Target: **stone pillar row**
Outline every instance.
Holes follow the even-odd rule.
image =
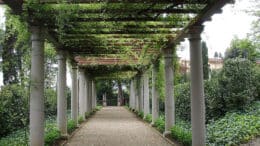
[[[192,146],[205,146],[205,108],[204,93],[203,76],[202,59],[201,38],[200,36],[203,29],[203,26],[192,26],[189,31],[190,50],[191,82],[191,112],[192,134]],[[174,83],[173,52],[176,44],[170,42],[167,47],[163,49],[163,53],[165,64],[165,123],[165,127],[164,136],[170,134],[170,129],[175,123],[175,113],[174,90]],[[138,111],[143,111],[145,115],[150,113],[149,102],[149,80],[147,72],[143,73],[139,73],[131,80],[130,91],[130,107]],[[153,64],[152,77],[152,125],[159,116],[159,97],[158,92],[156,86],[156,78],[158,73],[159,67],[158,61]]]
[[[44,40],[42,36],[41,28],[37,26],[31,27],[32,54],[30,100],[30,146],[44,146],[44,49]],[[204,93],[203,80],[202,59],[201,40],[200,35],[203,29],[203,26],[193,26],[189,30],[191,73],[191,112],[192,134],[192,146],[205,146],[205,112]],[[71,101],[72,119],[76,121],[81,115],[85,120],[85,112],[91,112],[96,106],[96,93],[95,84],[92,78],[86,74],[86,71],[73,65],[72,68],[72,92]],[[176,44],[171,43],[165,48],[163,50],[165,65],[165,77],[166,81],[165,92],[165,130],[164,135],[170,134],[170,128],[174,125],[175,119],[174,88],[173,50]],[[66,95],[66,55],[64,51],[60,50],[58,52],[58,63],[59,67],[58,72],[57,97],[57,119],[58,127],[63,137],[67,135],[67,119],[66,112],[67,108]],[[146,72],[140,73],[131,80],[130,93],[130,107],[138,111],[143,111],[145,115],[150,113],[149,100],[149,74]],[[152,75],[152,125],[159,116],[159,97],[156,85],[156,79],[159,68],[158,62],[153,64]],[[106,98],[105,94],[103,98]]]
[[[44,88],[44,40],[42,31],[39,26],[31,26],[31,40],[32,44],[31,67],[31,75],[30,98],[30,121],[29,130],[30,134],[29,138],[30,142],[30,146],[44,146]],[[72,64],[72,82],[71,105],[71,118],[77,122],[79,116],[85,117],[85,112],[91,112],[96,106],[96,93],[95,84],[93,80],[87,76],[85,71],[81,68],[77,68],[75,64]],[[57,93],[57,124],[62,136],[67,138],[67,109],[66,86],[66,51],[58,50],[58,66]]]

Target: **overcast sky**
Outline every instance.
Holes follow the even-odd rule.
[[[215,51],[223,53],[223,55],[226,49],[230,44],[231,40],[236,36],[239,38],[245,38],[250,31],[251,27],[252,21],[254,21],[256,18],[246,13],[245,11],[252,9],[255,5],[255,3],[250,0],[237,0],[236,4],[231,4],[227,5],[223,8],[223,12],[221,14],[217,14],[213,16],[211,21],[207,22],[204,23],[205,27],[202,37],[206,42],[209,50],[209,57],[213,59]],[[189,51],[188,47],[189,45],[187,39],[186,41],[181,43],[181,45],[184,50],[185,51],[180,51],[178,52],[179,56],[183,58],[184,59],[189,59]],[[4,18],[4,11],[3,6],[0,5],[0,27],[3,26]],[[0,73],[0,85],[2,85],[2,73]],[[70,78],[68,75],[68,82],[70,82]]]
[[[220,52],[224,55],[225,50],[229,47],[231,40],[236,36],[239,38],[245,38],[250,31],[252,22],[257,19],[255,18],[257,17],[252,16],[245,12],[255,7],[255,3],[253,1],[249,0],[236,0],[238,1],[234,4],[229,4],[224,7],[222,13],[212,16],[212,20],[204,23],[205,29],[204,27],[204,31],[202,35],[202,39],[207,43],[209,55],[209,58],[213,58],[215,51]],[[179,56],[183,58],[184,59],[189,59],[189,45],[187,39],[186,41],[181,43],[181,45],[184,50],[185,51],[180,51],[178,52]]]

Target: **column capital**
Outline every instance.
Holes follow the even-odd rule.
[[[173,48],[167,47],[163,48],[162,50],[164,58],[173,58]]]
[[[31,37],[31,41],[43,41],[43,36],[41,34],[42,31],[40,26],[32,26],[31,25],[30,30],[32,34]]]
[[[192,39],[201,39],[201,34],[204,28],[204,26],[202,25],[196,25],[198,26],[194,26],[190,27],[188,31],[190,41]]]

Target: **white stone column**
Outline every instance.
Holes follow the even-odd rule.
[[[155,64],[154,62],[152,73],[152,122],[151,124],[153,125],[158,117],[159,117],[159,96],[158,92],[159,93],[157,88],[156,87],[156,81],[158,74],[159,66],[159,62],[158,60]]]
[[[165,130],[164,135],[166,135],[170,134],[170,130],[173,125],[174,125],[175,121],[175,111],[174,94],[174,90],[173,92],[174,85],[174,81],[173,76],[174,78],[173,63],[173,52],[174,46],[172,45],[170,45],[163,49],[164,58],[165,62]]]
[[[32,34],[31,35],[32,46],[31,65],[31,77],[30,96],[30,146],[43,146],[44,144],[44,40],[42,37],[42,33],[40,27],[33,26],[31,29]]]
[[[94,83],[94,100],[95,98],[94,103],[95,107],[97,107],[97,94],[95,82]]]
[[[72,120],[74,120],[77,124],[78,118],[78,87],[77,72],[77,67],[74,63],[72,66],[72,84],[71,99],[71,116]]]
[[[192,133],[192,145],[195,146],[205,146],[205,141],[206,143],[205,136],[205,107],[204,96],[203,75],[202,56],[201,39],[200,35],[203,30],[203,26],[194,26],[194,27],[190,29],[189,34],[190,47],[191,79],[191,113]]]
[[[132,109],[136,108],[135,107],[134,105],[135,105],[134,101],[135,99],[134,86],[134,81],[135,80],[131,79],[130,84],[130,93],[129,104]]]
[[[66,88],[66,55],[64,51],[60,50],[58,52],[58,80],[57,97],[57,117],[58,127],[60,131],[62,136],[67,136],[67,105]]]
[[[140,86],[138,84],[138,78],[137,75],[134,79],[134,85],[135,95],[134,93],[135,99],[135,108],[133,108],[137,111],[139,111],[139,89],[136,87]]]
[[[88,83],[88,112],[92,112],[92,79],[89,78]]]
[[[150,110],[149,95],[149,73],[147,70],[144,74],[143,79],[144,84],[143,82],[144,87],[143,85],[144,102],[144,116],[147,116],[145,115],[150,114]]]
[[[81,118],[82,116],[84,120],[85,118],[86,104],[85,89],[85,74],[83,69],[81,68],[78,69],[79,73],[79,115]]]
[[[139,110],[142,111],[144,110],[144,105],[143,107],[144,102],[143,97],[144,99],[144,92],[143,94],[144,89],[143,86],[144,88],[143,74],[143,72],[140,76],[140,80],[138,81],[140,81],[139,90],[140,90],[139,97]]]
[[[92,109],[95,109],[96,105],[95,104],[96,100],[95,95],[95,83],[93,79],[92,82],[92,87],[91,85],[92,89],[92,93],[91,91],[92,95]]]
[[[85,76],[85,89],[84,87],[85,91],[85,102],[86,106],[85,113],[88,113],[90,108],[89,107],[89,79],[86,73]]]
[[[103,94],[103,106],[107,106],[106,98],[106,94],[107,93]]]

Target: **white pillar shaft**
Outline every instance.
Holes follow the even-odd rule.
[[[91,112],[92,110],[92,81],[93,80],[89,79],[88,84],[88,112]]]
[[[66,89],[66,61],[65,52],[63,51],[59,51],[58,54],[58,84],[57,93],[58,99],[57,106],[57,114],[58,126],[61,133],[61,135],[67,135],[67,114],[66,116],[67,110],[67,106]]]
[[[106,98],[106,94],[107,93],[103,94],[103,106],[107,106]]]
[[[144,78],[143,76],[144,82],[144,87],[143,85],[144,91],[143,89],[144,95],[144,116],[148,114],[150,114],[150,110],[149,95],[149,75],[146,71],[146,73],[144,73]]]
[[[92,79],[92,83],[91,86],[92,84],[91,88],[92,92],[91,91],[92,95],[91,98],[92,96],[92,109],[95,109],[96,105],[95,107],[95,99],[96,101],[95,96],[95,84],[93,80]]]
[[[85,74],[83,69],[79,69],[79,116],[83,117],[84,120],[85,118],[86,105],[85,90]]]
[[[30,146],[43,146],[44,144],[44,42],[42,37],[41,36],[41,31],[39,27],[32,27],[32,34],[31,38],[32,42],[32,49],[31,70],[31,77],[30,98]]]
[[[134,102],[135,98],[134,87],[134,80],[132,79],[130,83],[130,93],[129,104],[131,108],[135,108],[135,103]]]
[[[77,72],[77,67],[73,66],[75,67],[72,67],[72,86],[71,101],[71,115],[72,121],[73,119],[76,123],[77,122],[78,116],[78,87]]]
[[[154,124],[156,120],[159,116],[159,100],[158,89],[156,87],[156,81],[158,73],[159,68],[159,64],[158,63],[153,66],[152,79],[152,124]]]
[[[191,72],[191,113],[192,133],[192,145],[195,146],[205,146],[205,109],[204,96],[203,77],[202,56],[201,41],[200,34],[202,31],[202,27],[195,27],[191,30],[189,39],[190,41],[190,52]]]
[[[139,100],[139,110],[141,111],[145,110],[143,108],[143,98],[144,96],[143,91],[144,87],[143,89],[144,84],[142,83],[144,83],[143,79],[143,75],[141,75],[140,78],[140,82],[139,89],[140,87],[139,91],[140,89]]]
[[[175,111],[174,94],[174,90],[173,92],[174,85],[174,81],[173,76],[174,78],[173,65],[173,49],[175,48],[167,48],[165,49],[164,50],[165,68],[165,84],[166,82],[165,89],[165,134],[169,134],[170,132],[171,127],[174,125],[175,121]]]
[[[89,112],[89,77],[88,79],[87,75],[85,75],[85,89],[84,87],[85,91],[85,96],[84,94],[85,98],[85,102],[86,108],[85,109],[85,113]]]

